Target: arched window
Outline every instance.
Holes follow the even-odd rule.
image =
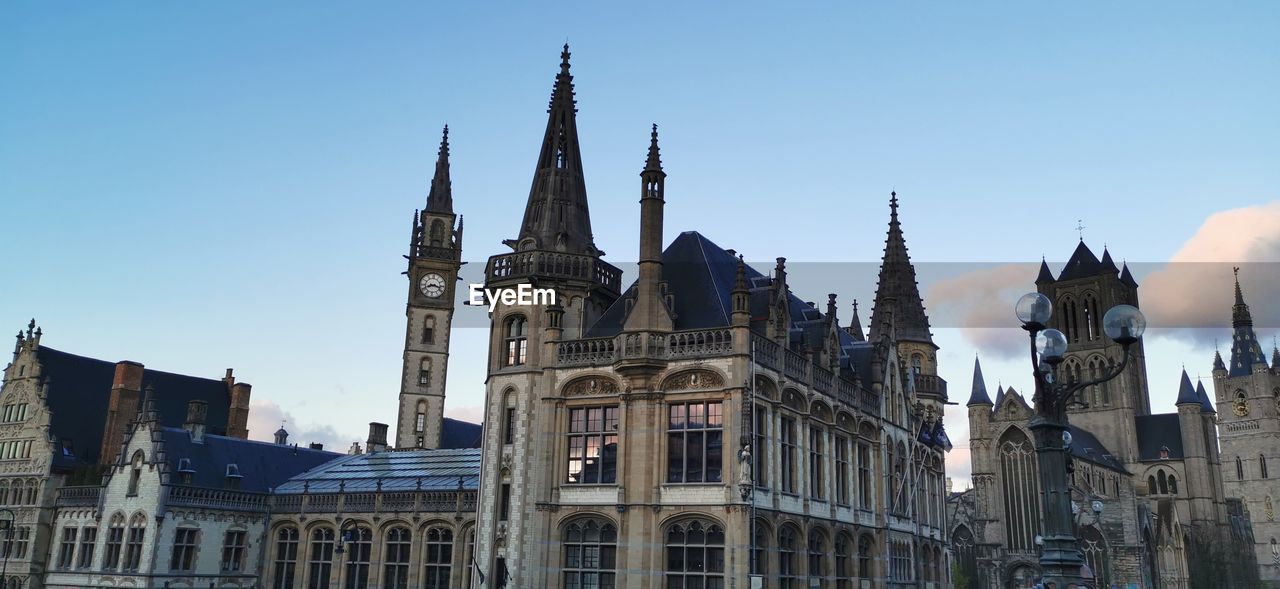
[[[724,531],[719,525],[708,522],[691,521],[674,524],[669,528],[666,536],[667,572],[665,587],[669,589],[691,589],[708,587],[723,587],[725,567],[724,548],[725,540]]]
[[[422,343],[427,344],[433,344],[435,340],[436,317],[432,315],[428,315],[425,319],[422,334]]]
[[[564,557],[563,588],[568,589],[588,589],[611,588],[615,586],[616,567],[617,533],[616,527],[611,522],[595,519],[586,519],[573,522],[565,528],[563,545]]]
[[[1031,441],[1021,429],[1015,427],[1010,429],[1002,438],[999,446],[1002,475],[1002,488],[1004,503],[1008,508],[1005,519],[1006,537],[1011,548],[1030,552],[1035,550],[1034,537],[1040,533],[1040,517],[1038,479],[1035,454]]]
[[[10,492],[9,481],[0,481],[0,505],[7,505],[10,503],[9,498]]]
[[[750,568],[751,574],[763,576],[767,574],[768,566],[770,535],[768,529],[760,522],[755,523],[754,540],[752,546]]]
[[[1174,495],[1178,494],[1177,483],[1177,478],[1171,473],[1168,478],[1169,492]]]
[[[418,380],[418,384],[423,387],[429,386],[431,382],[431,376],[432,362],[430,357],[423,357],[420,361]]]
[[[1092,341],[1101,338],[1101,331],[1099,328],[1100,318],[1097,301],[1093,294],[1086,294],[1084,298],[1085,327],[1087,340]]]
[[[1260,454],[1259,457],[1260,470],[1261,478],[1265,479],[1269,477],[1266,459],[1264,455]]]
[[[1153,495],[1157,493],[1158,489],[1156,481],[1155,475],[1149,475],[1147,483],[1147,490],[1149,495]]]
[[[299,533],[297,528],[290,526],[280,528],[276,535],[273,584],[274,589],[292,589],[295,583],[299,544]]]
[[[427,405],[425,401],[419,401],[416,405],[416,411],[414,429],[415,433],[420,435],[425,432],[425,416],[427,408]]]
[[[125,548],[123,569],[127,571],[139,571],[146,528],[146,517],[140,513],[134,515],[130,520]]]
[[[130,477],[128,481],[127,496],[137,496],[139,483],[145,455],[140,449],[133,454],[131,461],[131,470]]]
[[[793,526],[787,525],[781,528],[778,538],[778,548],[780,589],[799,589],[800,585],[798,580],[799,570],[797,559],[797,534]]]
[[[952,532],[951,543],[956,559],[955,565],[967,578],[976,580],[978,572],[976,556],[976,548],[972,532],[967,526],[961,525]]]
[[[453,533],[449,528],[436,526],[428,529],[426,535],[426,554],[424,560],[424,585],[425,589],[447,589],[449,586],[452,561]],[[471,536],[473,542],[474,535]]]
[[[855,577],[852,550],[852,540],[847,533],[841,533],[836,536],[834,547],[834,574],[836,581],[836,589],[853,589],[852,579]]]
[[[366,527],[360,526],[352,529],[348,529],[343,532],[343,543],[345,547],[347,561],[346,568],[346,589],[369,589],[369,571],[372,547],[372,531]]]
[[[330,585],[335,544],[335,534],[332,528],[318,528],[312,531],[310,538],[310,545],[308,553],[308,576],[307,589],[328,589]]]
[[[504,366],[516,366],[525,364],[527,357],[527,327],[525,318],[519,314],[507,319],[504,325],[504,345],[505,349]]]
[[[825,587],[825,557],[827,548],[825,536],[822,531],[815,528],[810,530],[808,535],[807,552],[807,573],[810,580],[809,587],[813,586],[813,580],[818,580],[819,587]]]
[[[1166,473],[1162,470],[1157,473],[1157,480],[1158,484],[1159,494],[1168,494],[1167,479]]]
[[[1087,564],[1094,574],[1098,587],[1108,587],[1108,571],[1109,561],[1106,548],[1106,542],[1100,531],[1095,526],[1085,526],[1081,532],[1079,544]]]
[[[873,542],[872,538],[869,534],[865,534],[859,537],[858,546],[858,567],[857,574],[860,579],[874,579],[873,558]]]
[[[106,540],[104,557],[102,568],[105,571],[113,571],[118,569],[124,538],[125,522],[125,518],[123,514],[118,513],[113,515],[110,521]]]
[[[397,526],[388,530],[384,538],[382,586],[388,589],[407,589],[409,573],[409,557],[411,542],[411,532],[407,527]]]
[[[922,371],[923,357],[921,354],[914,354],[911,358],[911,369],[913,374],[917,376],[921,375]]]
[[[1236,465],[1236,469],[1237,475],[1238,480],[1244,480],[1244,473],[1242,461],[1240,457],[1237,457],[1235,461]]]

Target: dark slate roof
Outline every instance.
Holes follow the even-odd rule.
[[[1042,257],[1042,262],[1035,282],[1036,284],[1051,283],[1055,280],[1046,262]]]
[[[1198,381],[1197,384],[1196,394],[1201,404],[1202,411],[1209,413],[1216,413],[1216,409],[1206,391],[1202,382]]]
[[[76,455],[74,460],[69,460],[59,454],[56,467],[71,467],[75,462],[92,463],[98,462],[116,363],[76,355],[41,346],[37,350],[37,357],[49,387],[46,403],[51,411],[51,433],[58,441],[71,439]],[[224,381],[145,369],[142,380],[143,388],[149,385],[154,388],[154,405],[162,425],[179,426],[185,421],[188,401],[203,400],[208,403],[207,430],[214,433],[225,433],[230,393]]]
[[[1169,447],[1169,459],[1180,459],[1184,457],[1184,452],[1179,419],[1177,413],[1145,415],[1135,417],[1135,427],[1138,444],[1139,460],[1161,460],[1160,451],[1162,447]]]
[[[1120,279],[1121,283],[1132,288],[1137,288],[1138,284],[1131,274],[1126,262],[1121,269]]]
[[[1104,252],[1101,260],[1099,269],[1100,273],[1109,273],[1114,276],[1119,270],[1116,266],[1109,252],[1105,246],[1104,248]]]
[[[351,455],[343,457],[293,477],[275,489],[278,494],[316,493],[344,491],[364,491],[377,489],[380,482],[382,490],[454,490],[460,487],[467,490],[477,490],[480,464],[480,449],[455,449],[393,451]]]
[[[1058,280],[1069,280],[1098,275],[1101,268],[1101,263],[1082,240],[1059,275]]]
[[[925,310],[916,279],[915,269],[911,262],[899,219],[896,193],[891,193],[890,207],[891,212],[882,263],[878,277],[877,288],[869,326],[871,341],[878,341],[880,332],[883,328],[885,314],[891,311],[896,339],[933,344],[929,319]]]
[[[987,392],[979,360],[975,358],[973,381],[971,395],[967,403],[968,406],[984,404],[991,406],[992,402]]]
[[[1191,404],[1199,404],[1200,401],[1195,388],[1192,384],[1187,373],[1184,368],[1181,375],[1178,395],[1174,405]]]
[[[199,443],[193,441],[190,433],[183,428],[161,427],[160,431],[164,444],[166,460],[172,481],[176,481],[181,459],[189,459],[194,470],[191,486],[221,488],[226,486],[227,464],[236,464],[242,477],[239,486],[240,491],[267,492],[283,483],[291,477],[344,456],[338,453],[287,445],[206,434]]]
[[[1123,465],[1091,432],[1074,425],[1069,425],[1072,436],[1071,452],[1074,457],[1121,472],[1127,472]]]
[[[445,449],[479,448],[482,440],[482,425],[444,417],[441,439],[441,447]]]

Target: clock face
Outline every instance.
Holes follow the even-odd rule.
[[[420,278],[419,287],[422,293],[427,296],[433,298],[439,298],[444,293],[445,287],[445,281],[444,277],[436,273],[427,273]]]
[[[1234,413],[1238,416],[1243,417],[1248,415],[1249,411],[1248,405],[1246,399],[1242,397],[1238,397],[1234,402]]]

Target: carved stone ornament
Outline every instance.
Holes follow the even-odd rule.
[[[724,379],[720,374],[709,370],[687,370],[668,377],[662,383],[662,390],[671,391],[698,389],[709,389],[724,387]]]
[[[573,380],[562,389],[562,395],[567,396],[592,395],[603,395],[616,394],[619,390],[616,382],[611,379],[599,376],[589,376]]]

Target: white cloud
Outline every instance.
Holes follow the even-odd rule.
[[[293,416],[278,404],[272,401],[256,399],[251,401],[248,421],[249,437],[256,440],[273,441],[275,432],[283,425],[289,433],[289,442],[302,446],[312,443],[322,443],[327,451],[345,452],[352,442],[362,437],[338,432],[332,425],[299,424],[295,422]]]

